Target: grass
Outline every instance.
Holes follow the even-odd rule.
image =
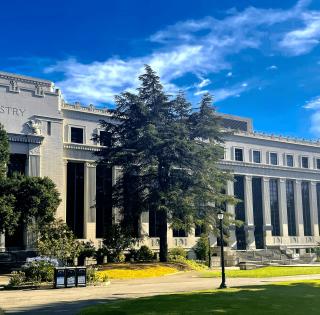
[[[194,292],[183,294],[173,294],[111,302],[107,304],[101,304],[84,309],[78,314],[83,315],[96,315],[100,314],[109,315],[183,315],[218,314],[239,315],[243,314],[250,315],[263,315],[268,314],[279,315],[292,315],[319,314],[320,304],[319,294],[320,292],[320,281],[296,281],[294,282],[277,283],[261,286],[252,286],[200,292]]]
[[[161,265],[154,264],[150,265],[144,265],[144,267],[141,266],[129,265],[126,266],[124,265],[100,271],[97,272],[97,276],[102,279],[103,277],[108,276],[109,279],[128,279],[145,278],[165,276],[165,275],[172,274],[178,272],[178,269],[173,266],[167,266]]]
[[[226,277],[235,278],[266,278],[271,277],[288,276],[303,275],[320,274],[320,267],[280,267],[273,267],[269,266],[252,270],[226,270]],[[221,277],[221,273],[220,269],[215,271],[202,272],[203,277]]]

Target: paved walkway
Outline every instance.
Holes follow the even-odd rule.
[[[81,288],[34,290],[4,291],[0,291],[0,307],[4,309],[7,314],[56,314],[60,313],[67,314],[76,314],[81,308],[98,303],[102,303],[117,299],[128,298],[132,298],[178,292],[213,289],[218,287],[220,283],[220,279],[214,278],[199,278],[198,274],[193,272],[189,272],[156,278],[129,280],[113,280],[109,286],[103,287],[93,287]],[[263,285],[274,282],[281,281],[316,279],[320,279],[320,275],[304,275],[300,276],[295,276],[268,278],[233,278],[227,279],[227,285],[233,287],[251,285]]]

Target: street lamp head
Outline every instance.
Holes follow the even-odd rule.
[[[218,213],[218,218],[219,220],[223,220],[224,214],[224,213],[221,209]]]

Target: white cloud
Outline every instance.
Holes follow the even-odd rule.
[[[232,77],[233,75],[233,73],[232,72],[228,72],[226,76],[227,77]]]
[[[249,90],[248,85],[247,83],[243,83],[241,84],[237,84],[227,88],[222,88],[214,90],[213,89],[214,100],[217,102],[222,101],[228,98],[235,97],[240,97],[241,94]]]
[[[276,70],[279,68],[275,65],[272,65],[268,67],[267,66],[266,70]]]
[[[308,101],[304,106],[304,108],[308,110],[312,110],[314,111],[311,116],[311,124],[310,131],[315,135],[319,137],[320,137],[320,96],[318,96]]]
[[[289,55],[295,56],[305,54],[311,51],[315,47],[319,44],[320,40],[320,12],[311,12],[302,14],[302,20],[304,24],[304,27],[296,29],[285,34],[285,35],[280,43],[280,47],[284,49]]]
[[[158,48],[148,55],[134,58],[110,58],[103,61],[88,63],[82,63],[73,58],[58,62],[47,68],[46,72],[60,72],[65,77],[56,85],[61,88],[68,101],[78,100],[87,103],[113,102],[114,95],[124,90],[132,91],[138,86],[137,76],[143,71],[144,64],[150,64],[160,76],[168,93],[173,93],[182,87],[173,83],[174,79],[182,78],[187,74],[191,73],[202,80],[200,83],[192,82],[190,92],[197,96],[202,93],[201,89],[207,86],[210,82],[209,76],[224,70],[228,71],[227,78],[232,76],[232,65],[229,57],[248,49],[264,50],[266,46],[271,46],[276,51],[294,55],[304,53],[311,49],[317,44],[318,28],[318,19],[320,12],[307,10],[308,1],[300,0],[293,8],[285,9],[264,9],[249,7],[241,12],[234,10],[230,12],[222,19],[217,19],[209,16],[202,19],[182,21],[167,27],[150,36],[149,40],[159,43]],[[228,89],[215,89],[220,93],[218,99],[224,99],[241,93],[241,91],[235,94],[231,92],[235,87]],[[276,27],[281,24],[281,31]],[[305,26],[300,30],[301,23]]]

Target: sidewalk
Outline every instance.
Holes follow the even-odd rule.
[[[8,314],[56,314],[61,313],[68,314],[76,314],[81,308],[98,303],[106,302],[117,299],[128,298],[133,298],[163,294],[201,290],[216,289],[220,283],[220,279],[216,278],[200,278],[197,272],[187,272],[164,277],[144,279],[126,280],[113,280],[109,286],[105,287],[94,287],[78,288],[60,289],[5,291],[0,291],[0,306]],[[286,281],[320,279],[320,275],[302,275],[295,276],[268,278],[233,278],[227,279],[227,285],[231,287],[251,285],[264,285],[275,282]]]

